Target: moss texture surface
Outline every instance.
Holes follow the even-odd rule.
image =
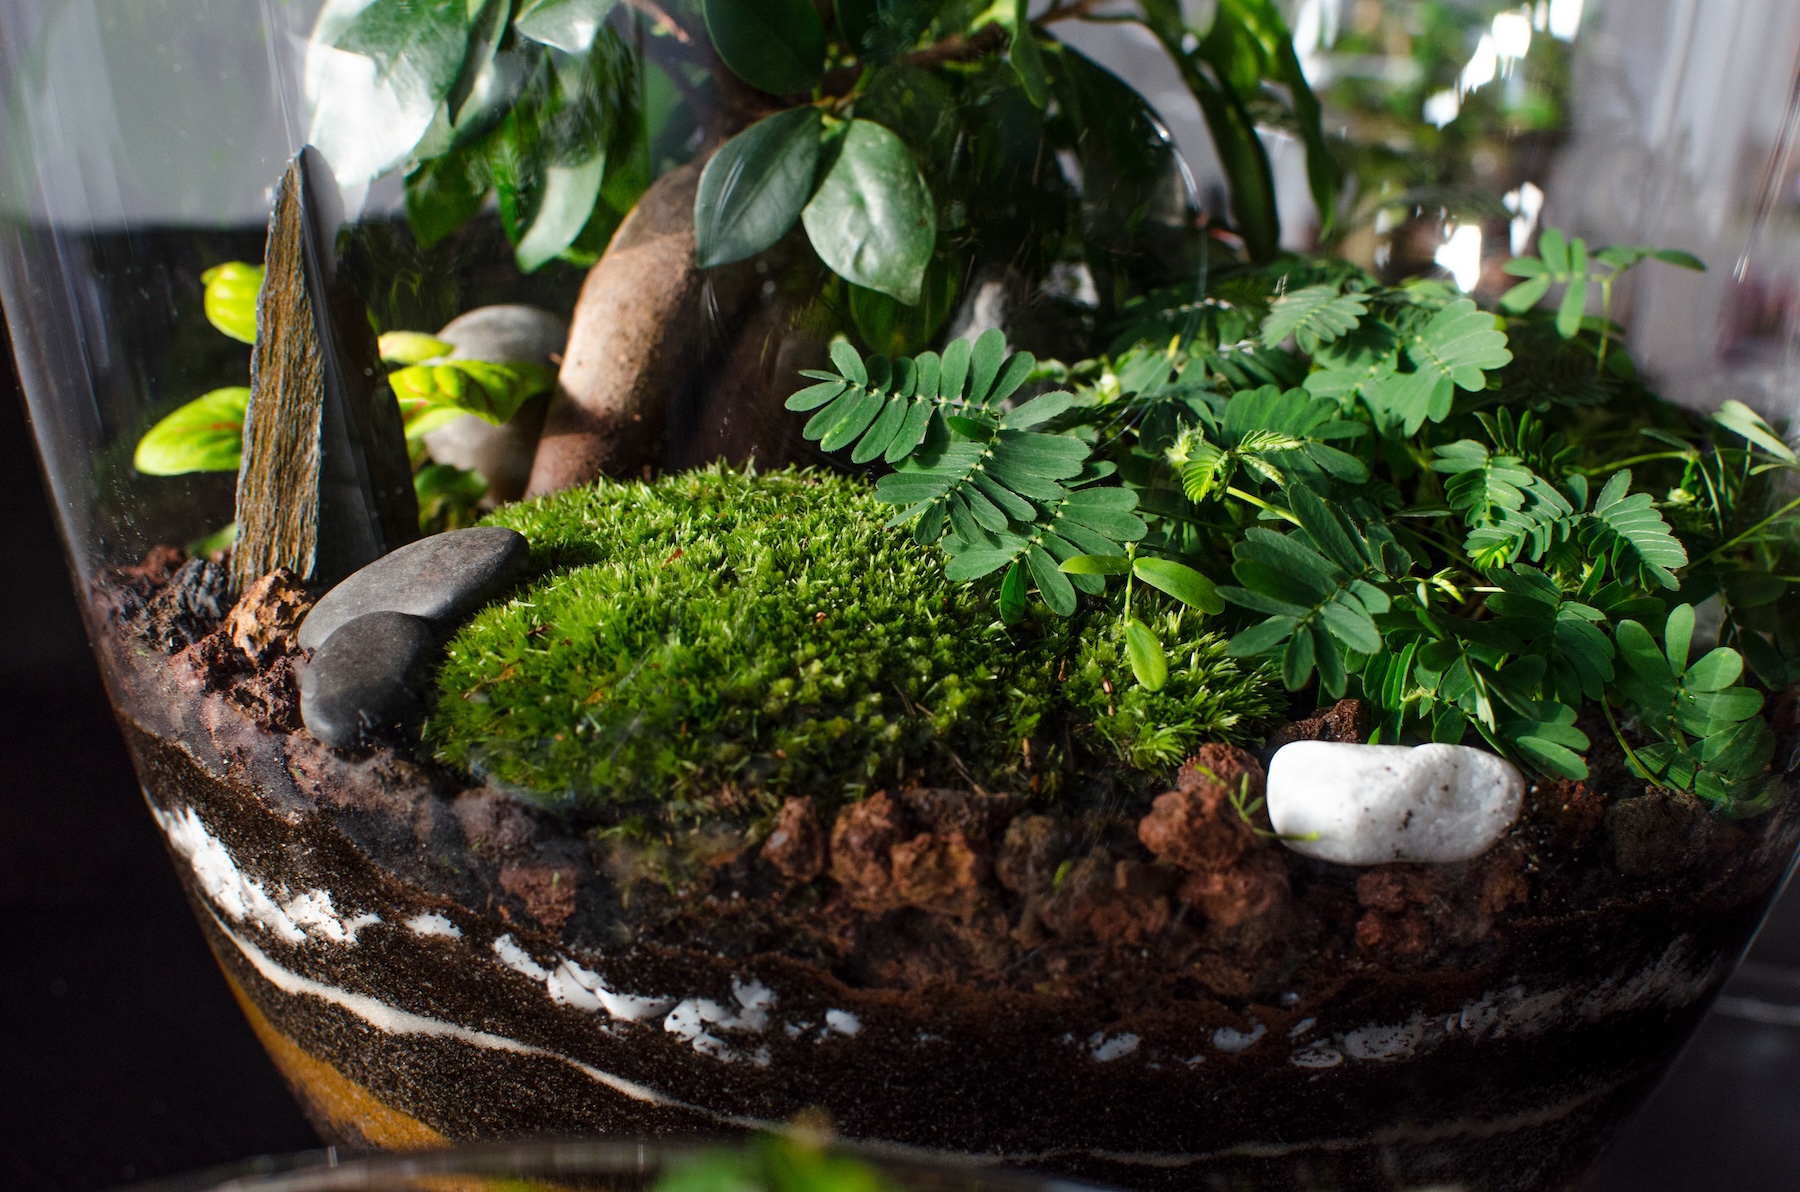
[[[1155,696],[1135,686],[1120,648],[1115,617],[1098,609],[1065,621],[1045,614],[1010,627],[999,623],[991,593],[945,580],[939,554],[884,526],[888,511],[859,479],[803,470],[753,475],[714,467],[645,483],[607,483],[505,508],[490,519],[530,538],[537,577],[512,599],[482,611],[448,645],[426,738],[438,757],[549,805],[654,803],[698,810],[804,792],[834,800],[907,780],[1055,794],[1070,759],[1082,766],[1172,765],[1202,740],[1250,738],[1279,703],[1275,684],[1223,657],[1222,644],[1190,622],[1171,638],[1171,682]]]

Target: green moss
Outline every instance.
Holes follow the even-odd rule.
[[[1245,741],[1286,708],[1287,701],[1274,676],[1261,666],[1226,656],[1227,641],[1219,635],[1200,631],[1198,617],[1183,609],[1149,620],[1166,648],[1170,666],[1167,683],[1155,693],[1130,680],[1123,628],[1117,617],[1105,617],[1080,637],[1076,663],[1071,669],[1063,693],[1087,733],[1105,742],[1131,765],[1150,772],[1177,765],[1208,741]]]
[[[518,529],[532,541],[538,576],[513,599],[480,612],[449,644],[426,739],[441,761],[486,775],[545,805],[653,803],[680,811],[801,792],[837,799],[902,779],[1038,790],[1072,716],[1078,738],[1113,743],[1126,756],[1161,763],[1207,737],[1243,738],[1272,700],[1271,683],[1245,680],[1210,639],[1185,641],[1176,661],[1199,649],[1196,666],[1176,666],[1164,694],[1125,701],[1109,716],[1101,680],[1132,687],[1115,642],[1116,618],[1101,614],[1082,640],[1082,622],[1045,615],[1011,627],[1000,625],[990,595],[946,581],[937,553],[884,526],[888,513],[862,480],[806,470],[756,475],[712,467],[647,483],[605,483],[506,508],[489,520]],[[1037,785],[1020,742],[1033,737]]]

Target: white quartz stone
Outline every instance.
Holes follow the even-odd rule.
[[[1488,850],[1519,815],[1525,784],[1519,770],[1498,755],[1466,746],[1433,744],[1410,747],[1302,740],[1285,746],[1275,754],[1267,774],[1267,805],[1273,826],[1288,847],[1310,857],[1360,867],[1393,862],[1442,863],[1471,859]]]

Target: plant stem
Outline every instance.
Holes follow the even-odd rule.
[[[1297,526],[1301,524],[1299,518],[1290,512],[1279,508],[1256,496],[1234,486],[1227,486],[1224,492],[1245,502],[1277,515]]]
[[[1800,498],[1795,498],[1780,509],[1766,517],[1748,529],[1716,547],[1690,564],[1690,568],[1711,560],[1716,556],[1743,541],[1793,510],[1800,507]]]
[[[1617,470],[1643,463],[1667,459],[1693,459],[1697,453],[1689,452],[1665,451],[1645,454],[1587,469],[1579,469],[1582,475],[1593,476],[1605,475]]]
[[[1656,779],[1638,759],[1634,751],[1624,737],[1615,718],[1608,699],[1603,693],[1600,703],[1604,714],[1610,728],[1626,756],[1628,763],[1634,774],[1645,781],[1655,783]]]

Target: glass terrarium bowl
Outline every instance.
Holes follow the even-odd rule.
[[[0,297],[92,637],[155,816],[223,971],[257,1033],[328,1141],[398,1151],[528,1135],[699,1136],[825,1113],[846,1138],[1128,1186],[1536,1189],[1566,1185],[1661,1073],[1748,942],[1794,859],[1796,581],[1785,426],[1796,390],[1792,69],[1800,18],[1778,3],[1714,24],[1683,4],[1043,3],[572,0],[110,5],[44,0],[0,13],[5,105]]]
[[[230,1168],[140,1186],[139,1192],[388,1192],[452,1189],[462,1192],[535,1192],[540,1189],[574,1190],[687,1189],[691,1192],[723,1192],[731,1188],[763,1189],[767,1192],[846,1192],[891,1189],[895,1192],[985,1192],[990,1189],[1080,1189],[1082,1184],[1032,1176],[988,1164],[828,1144],[827,1138],[794,1133],[743,1139],[673,1142],[660,1140],[544,1141],[481,1145],[407,1155],[342,1159],[334,1151],[264,1157]]]

